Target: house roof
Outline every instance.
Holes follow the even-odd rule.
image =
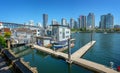
[[[11,32],[10,28],[3,28],[0,30],[1,34],[3,32],[7,32],[11,33]]]
[[[10,29],[11,28],[3,28],[3,31],[6,32],[11,32]]]
[[[33,31],[28,28],[17,28],[12,30],[15,30],[17,32],[23,32],[32,33]]]

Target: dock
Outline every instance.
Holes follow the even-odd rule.
[[[39,46],[34,44],[33,47],[38,50],[49,54],[52,55],[57,56],[58,58],[58,56],[65,59],[68,59],[68,55],[64,53],[60,52],[57,52],[51,49]]]
[[[107,66],[100,64],[90,61],[86,60],[87,59],[77,58],[72,58],[74,64],[78,65],[93,71],[99,73],[120,73],[120,72],[117,72],[117,71],[107,67]]]
[[[17,47],[23,46],[27,43],[11,43],[11,46],[12,48]]]
[[[67,50],[68,48],[68,46],[66,46],[62,48],[55,50],[61,52]],[[74,47],[74,44],[71,44],[70,46],[72,50],[72,47]]]
[[[120,72],[118,72],[101,64],[96,63],[91,61],[85,60],[87,59],[82,59],[81,57],[94,45],[96,41],[92,41],[90,42],[81,48],[77,51],[71,55],[71,59],[72,63],[74,63],[75,64],[83,67],[93,71],[95,72],[102,73],[120,73]],[[59,57],[65,60],[68,60],[68,54],[56,51],[54,51],[51,49],[43,47],[33,44],[33,47],[38,50],[49,54],[52,55],[57,56],[55,57]]]
[[[81,48],[79,49],[70,56],[74,57],[81,58],[92,46],[97,42],[95,41],[91,41],[93,42],[90,42]]]

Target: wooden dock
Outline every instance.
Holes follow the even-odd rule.
[[[64,53],[60,52],[53,51],[52,49],[47,48],[36,45],[33,45],[34,48],[38,50],[49,54],[52,55],[61,57],[65,59],[68,59],[68,55]]]
[[[120,73],[120,72],[118,72],[112,69],[100,64],[90,61],[80,58],[95,44],[96,41],[91,41],[93,42],[90,42],[81,48],[77,51],[70,56],[72,56],[71,59],[72,63],[74,63],[80,66],[84,66],[83,67],[96,72],[101,73]],[[52,49],[47,48],[36,45],[33,45],[34,48],[41,51],[49,54],[52,55],[63,58],[63,59],[68,60],[68,54],[67,54],[60,52],[53,51]]]
[[[98,73],[120,73],[120,72],[118,72],[112,69],[105,66],[106,65],[99,64],[91,61],[85,60],[87,59],[77,58],[72,58],[73,62],[74,63],[78,65],[88,69],[94,71]]]
[[[91,41],[93,42],[90,42],[81,48],[77,50],[77,51],[72,54],[72,58],[73,57],[81,58],[90,48],[94,45],[96,41]]]

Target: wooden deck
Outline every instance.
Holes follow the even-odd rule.
[[[81,48],[77,50],[77,51],[72,54],[72,57],[76,57],[79,58],[83,56],[95,43],[97,41],[94,41],[90,42]]]
[[[34,48],[41,51],[52,55],[59,56],[63,58],[68,59],[68,55],[64,53],[60,52],[53,51],[52,49],[47,48],[36,45],[33,45]]]
[[[74,63],[83,67],[94,71],[100,73],[120,73],[120,72],[118,72],[112,69],[107,67],[104,65],[100,64],[90,61],[80,58],[72,58],[73,62]]]
[[[82,66],[83,66],[83,67],[96,72],[101,73],[120,73],[120,72],[118,72],[112,69],[100,64],[90,61],[80,58],[95,44],[96,41],[91,41],[93,42],[90,42],[84,46],[74,53],[72,54],[71,61],[76,64]],[[33,45],[34,48],[43,52],[53,55],[60,57],[61,57],[66,60],[68,60],[68,54],[67,54],[60,52],[53,51],[52,49],[47,48],[36,45]]]

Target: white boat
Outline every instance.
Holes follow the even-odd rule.
[[[104,34],[107,34],[107,32],[104,32]]]

